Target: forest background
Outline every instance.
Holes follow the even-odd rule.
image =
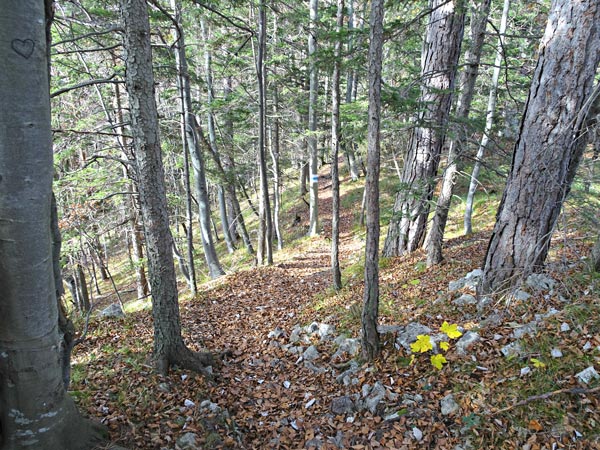
[[[597,364],[599,339],[597,270],[599,264],[597,163],[600,144],[594,120],[597,114],[598,6],[591,2],[522,2],[461,1],[359,2],[177,2],[48,2],[53,11],[37,11],[48,22],[56,221],[62,235],[60,265],[68,296],[56,282],[62,365],[56,369],[63,381],[50,396],[67,388],[80,407],[109,426],[111,440],[133,448],[258,447],[417,447],[452,448],[456,445],[560,445],[591,449],[597,438]],[[24,426],[9,411],[14,399],[4,393],[2,445],[23,441]],[[360,336],[362,351],[345,349],[353,358],[339,362],[338,350],[349,341],[324,339],[324,326],[335,326],[342,337]],[[28,61],[37,47],[7,33],[13,55]],[[515,336],[537,335],[535,347],[504,353]],[[412,325],[423,325],[404,348],[398,339]],[[373,409],[365,406],[378,385],[385,391]],[[533,287],[531,278],[544,270],[548,275],[544,287]],[[449,350],[453,336],[475,339]],[[268,379],[269,396],[251,393]],[[462,279],[457,299],[447,283]],[[285,400],[290,385],[308,386]],[[520,398],[523,402],[516,419],[509,415]],[[255,311],[240,322],[240,308]],[[39,406],[16,407],[40,415]],[[440,326],[448,349],[434,334]],[[316,362],[332,357],[324,372]],[[316,322],[317,335],[302,327]],[[307,341],[290,341],[294,331]],[[313,342],[318,358],[306,353]],[[380,244],[379,227],[388,233]],[[16,339],[7,331],[3,343]],[[292,312],[285,320],[277,311]]]

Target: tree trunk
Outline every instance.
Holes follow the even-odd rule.
[[[272,106],[273,117],[270,129],[270,153],[272,162],[273,184],[273,189],[274,193],[273,198],[273,228],[277,241],[277,250],[283,249],[283,239],[280,224],[281,197],[283,188],[280,164],[280,121],[279,88],[276,80],[272,88],[273,95]],[[278,24],[276,15],[274,19],[273,42],[273,47],[277,49],[278,43]],[[271,67],[275,78],[278,76],[276,67]]]
[[[309,174],[310,178],[309,201],[309,235],[314,236],[319,233],[318,212],[318,157],[317,138],[316,134],[317,128],[317,107],[318,85],[318,71],[316,63],[317,39],[316,39],[318,15],[318,0],[310,0],[310,15],[308,45],[309,73],[310,84],[309,89],[309,106],[308,127],[309,135],[307,140],[309,153]]]
[[[266,139],[267,117],[266,110],[267,106],[266,99],[266,79],[267,77],[265,63],[266,43],[266,7],[264,1],[261,0],[259,4],[259,22],[258,45],[257,60],[256,64],[257,72],[259,104],[259,139],[258,143],[259,151],[259,166],[260,188],[259,211],[259,227],[257,251],[257,260],[258,264],[264,264],[265,257],[268,265],[273,264],[272,236],[272,228],[271,211],[268,186],[268,177],[266,159]]]
[[[599,85],[594,91],[594,79],[600,58],[600,4],[595,0],[583,0],[575,2],[567,0],[553,0],[546,29],[539,51],[539,56],[513,155],[512,165],[485,258],[482,293],[496,292],[516,286],[530,274],[541,270],[547,255],[553,230],[563,203],[569,191],[588,138],[587,124],[598,112],[600,105]]]
[[[462,73],[459,85],[460,95],[457,101],[456,112],[456,121],[460,127],[457,131],[457,137],[450,143],[447,161],[447,165],[444,175],[440,194],[438,198],[430,232],[426,240],[427,256],[427,266],[438,264],[442,261],[442,246],[444,234],[454,189],[455,179],[459,169],[459,159],[462,158],[468,135],[466,125],[468,119],[475,90],[475,84],[478,74],[488,16],[490,10],[491,0],[484,0],[473,7],[471,19],[470,34],[470,46],[465,55],[466,66]],[[461,8],[465,6],[461,4],[456,6]]]
[[[379,184],[380,162],[380,122],[381,100],[381,82],[383,35],[384,0],[373,0],[371,4],[369,60],[369,89],[367,170],[365,186],[367,232],[365,254],[365,284],[362,317],[362,353],[365,360],[372,361],[380,353],[380,342],[377,328],[379,296],[379,239],[380,235]]]
[[[448,2],[444,0],[429,0],[432,11],[427,28],[422,55],[422,84],[420,100],[421,109],[402,172],[401,186],[395,201],[392,219],[389,226],[383,252],[384,256],[395,256],[414,251],[422,245],[426,230],[430,204],[435,186],[435,179],[444,142],[451,103],[451,92],[453,88],[462,39],[464,20],[464,8],[455,9],[456,2]]]
[[[464,234],[468,235],[472,233],[472,219],[474,199],[478,184],[478,179],[484,155],[488,145],[493,125],[496,105],[498,85],[504,49],[504,36],[506,32],[510,5],[510,0],[504,0],[502,16],[499,31],[499,37],[496,52],[494,67],[486,112],[486,122],[483,135],[477,152],[474,165],[472,170],[466,202],[464,218]]]
[[[98,431],[80,417],[64,386],[58,310],[57,290],[61,291],[53,265],[54,258],[53,245],[57,244],[52,227],[52,179],[54,175],[48,73],[49,26],[51,21],[51,2],[19,2],[10,0],[4,3],[0,19],[0,56],[5,65],[0,74],[0,125],[4,131],[0,134],[0,166],[2,170],[0,182],[0,254],[0,290],[2,297],[0,309],[0,447],[15,450],[37,448],[75,450],[91,448]]]
[[[196,121],[193,111],[191,96],[190,80],[185,52],[185,38],[182,28],[178,27],[179,34],[175,49],[176,63],[178,67],[178,74],[181,85],[182,95],[182,102],[184,113],[182,119],[185,124],[185,136],[194,174],[194,183],[199,209],[199,222],[201,234],[201,240],[209,273],[213,279],[225,274],[220,264],[215,248],[210,225],[211,221],[210,214],[210,204],[208,196],[204,159],[199,142],[205,140],[201,130]]]
[[[190,153],[186,130],[186,107],[184,98],[186,94],[185,89],[184,73],[183,69],[187,70],[187,66],[182,66],[181,59],[185,60],[185,46],[183,33],[181,33],[181,8],[178,0],[171,0],[171,6],[174,12],[174,20],[177,25],[174,33],[174,37],[176,41],[175,48],[175,57],[178,70],[177,82],[180,98],[180,105],[181,117],[180,122],[181,138],[183,146],[184,166],[184,178],[186,214],[185,224],[186,246],[186,268],[187,276],[184,274],[193,297],[197,294],[197,285],[195,263],[194,258],[193,227],[192,191],[190,182],[189,157]],[[180,259],[180,266],[183,272],[184,265]],[[174,244],[174,253],[177,258],[177,251]]]
[[[593,270],[597,272],[600,272],[600,236],[596,241],[596,242],[591,252],[591,257]]]
[[[331,139],[331,166],[332,188],[332,234],[331,261],[333,286],[336,291],[340,290],[342,286],[339,258],[340,192],[338,165],[338,158],[340,147],[340,137],[341,133],[340,120],[340,68],[341,46],[341,34],[343,25],[344,7],[344,0],[337,0],[336,29],[337,36],[336,36],[334,52],[334,66],[332,78],[332,111],[331,128],[332,132]]]
[[[345,155],[348,166],[348,170],[352,181],[357,181],[359,177],[359,172],[354,149],[354,142],[346,136],[342,136],[340,144]],[[353,41],[354,19],[354,11],[353,4],[354,0],[349,0],[347,9],[348,17],[348,55],[352,55],[354,48]],[[347,78],[345,102],[347,104],[353,103],[353,96],[354,86],[356,82],[356,73],[355,69],[349,69],[347,72]]]
[[[209,355],[196,353],[187,348],[182,340],[176,277],[172,251],[172,240],[170,232],[159,135],[159,127],[155,100],[149,25],[146,3],[142,0],[122,0],[120,6],[124,30],[124,44],[126,67],[126,83],[129,101],[134,148],[141,208],[148,251],[148,263],[152,295],[154,334],[154,355],[157,371],[166,375],[170,366],[176,364],[192,370],[202,371],[211,359]]]
[[[215,118],[212,110],[214,101],[214,92],[212,72],[212,55],[209,49],[209,35],[205,19],[203,17],[200,21],[205,48],[205,78],[207,93],[207,103],[208,111],[207,118],[208,140],[213,153],[217,156],[219,153],[217,143],[215,127]],[[234,253],[235,247],[230,232],[227,214],[223,184],[225,181],[221,180],[218,189],[218,197],[219,210],[221,222],[221,226],[228,253]]]

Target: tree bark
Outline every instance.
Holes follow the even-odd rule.
[[[259,4],[259,19],[258,48],[256,65],[258,85],[259,107],[259,139],[258,143],[259,151],[259,166],[260,188],[259,211],[259,227],[257,251],[257,260],[258,264],[264,264],[265,257],[268,265],[273,264],[272,236],[273,232],[272,228],[271,211],[269,195],[267,166],[266,159],[266,139],[267,117],[266,110],[267,106],[266,101],[266,81],[267,77],[265,64],[266,42],[266,4],[261,0]]]
[[[342,289],[342,284],[339,257],[340,187],[338,165],[338,158],[340,147],[341,128],[340,125],[340,68],[341,46],[341,34],[343,25],[344,7],[344,0],[337,0],[336,29],[336,37],[334,51],[334,66],[332,78],[332,113],[331,128],[332,132],[331,139],[331,166],[332,188],[332,216],[331,257],[332,279],[333,286],[336,291]]]
[[[309,152],[309,174],[310,178],[309,201],[309,235],[314,236],[319,233],[318,212],[318,159],[317,138],[316,134],[317,128],[317,107],[318,85],[318,71],[316,63],[317,39],[316,39],[318,15],[318,0],[310,0],[310,17],[308,42],[309,76],[310,81],[309,90],[309,104],[308,127],[309,135],[307,139]]]
[[[429,234],[426,240],[427,256],[427,265],[430,266],[441,263],[443,258],[442,249],[444,234],[452,199],[455,181],[459,168],[459,161],[462,157],[467,139],[467,123],[475,90],[475,84],[478,74],[488,16],[490,10],[491,0],[484,0],[473,6],[470,28],[470,45],[465,55],[465,68],[462,73],[459,84],[460,94],[457,103],[455,116],[458,127],[457,136],[450,144],[448,152],[447,165],[445,170],[440,194],[437,200],[435,212]],[[461,3],[456,6],[463,9],[466,5]]]
[[[0,74],[0,127],[4,130],[0,135],[0,288],[2,299],[0,305],[0,447],[15,450],[37,448],[74,450],[91,448],[99,430],[80,417],[64,386],[58,308],[57,290],[61,291],[53,265],[55,240],[52,228],[52,180],[54,172],[53,161],[48,74],[48,40],[52,6],[49,2],[20,2],[10,0],[4,3],[0,19],[0,56],[5,65]]]
[[[214,91],[212,71],[212,55],[209,49],[209,35],[205,19],[203,17],[200,22],[205,48],[205,78],[207,93],[207,104],[208,110],[207,119],[208,141],[215,156],[219,154],[217,143],[215,125],[215,119],[213,111],[214,95]],[[235,249],[229,226],[225,198],[223,184],[225,180],[221,180],[218,189],[218,196],[219,210],[221,222],[221,226],[228,253],[233,253]]]
[[[569,191],[588,138],[588,123],[598,112],[600,105],[599,84],[594,91],[594,80],[600,57],[600,4],[595,0],[553,0],[546,29],[539,51],[539,56],[513,155],[511,170],[497,215],[497,219],[488,247],[483,270],[482,293],[496,292],[516,286],[530,274],[541,270],[547,255],[553,231],[563,203]]]
[[[593,266],[594,271],[599,272],[600,272],[600,236],[596,241],[596,242],[591,252],[592,268]]]
[[[420,99],[421,109],[404,165],[400,188],[395,201],[392,219],[389,226],[383,252],[384,256],[395,256],[414,251],[422,245],[426,230],[430,204],[435,186],[435,179],[444,142],[451,103],[451,98],[461,45],[464,21],[464,10],[455,8],[456,2],[448,2],[444,0],[429,0],[432,11],[427,28],[422,55],[422,85]]]
[[[369,88],[367,170],[365,186],[367,234],[365,252],[365,284],[362,315],[362,353],[365,360],[372,361],[380,353],[380,342],[377,328],[379,296],[379,238],[380,234],[379,185],[380,159],[380,122],[381,100],[381,83],[383,32],[384,0],[373,0],[371,4],[369,60]]]
[[[201,371],[212,361],[210,355],[193,352],[185,346],[181,333],[177,286],[172,250],[172,240],[170,232],[159,135],[159,127],[154,92],[154,84],[148,15],[146,4],[143,0],[121,0],[120,7],[124,30],[124,43],[126,67],[126,84],[128,94],[141,209],[148,252],[147,253],[152,296],[154,333],[154,357],[157,370],[166,375],[170,366],[176,364],[192,370]]]
[[[509,10],[511,0],[504,0],[502,16],[499,30],[499,34],[493,73],[486,112],[486,121],[483,135],[480,142],[471,174],[469,187],[467,195],[464,218],[464,234],[468,235],[472,233],[472,219],[474,199],[478,184],[478,179],[484,155],[488,145],[494,122],[494,118],[496,106],[498,85],[504,49],[504,37],[507,27]]]

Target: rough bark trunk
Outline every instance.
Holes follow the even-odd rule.
[[[314,236],[319,233],[318,206],[318,158],[317,137],[316,133],[317,129],[317,107],[318,85],[318,71],[316,63],[317,39],[316,40],[318,13],[318,0],[310,0],[310,15],[308,45],[309,71],[310,86],[309,87],[309,104],[308,127],[309,135],[307,139],[309,154],[309,174],[310,178],[309,199],[309,235]]]
[[[475,84],[478,74],[491,0],[484,0],[473,6],[470,28],[470,45],[465,55],[465,68],[461,75],[459,84],[460,94],[457,103],[455,116],[458,125],[457,136],[450,144],[448,152],[447,165],[445,170],[440,194],[437,200],[435,212],[429,234],[426,240],[427,256],[427,266],[438,264],[443,260],[442,245],[456,178],[459,168],[459,161],[463,154],[467,139],[467,134],[466,124],[468,119],[475,90]],[[458,8],[464,8],[465,4],[457,4]]]
[[[591,252],[592,268],[593,266],[594,271],[599,272],[600,272],[600,236],[596,241],[596,242]]]
[[[583,0],[574,2],[567,0],[553,0],[546,29],[539,51],[539,56],[513,155],[512,165],[485,258],[482,293],[496,292],[516,286],[531,273],[541,270],[547,255],[552,234],[563,203],[568,193],[588,138],[588,122],[597,114],[600,104],[599,85],[594,91],[594,80],[600,57],[600,4],[595,0]]]
[[[464,234],[468,235],[472,233],[472,219],[474,199],[478,184],[478,179],[484,155],[488,145],[493,125],[496,106],[498,85],[504,49],[504,37],[507,27],[510,4],[510,0],[504,0],[502,16],[499,31],[499,37],[496,52],[494,67],[486,112],[486,122],[483,135],[479,145],[472,171],[470,181],[466,202],[464,218]]]
[[[53,172],[48,72],[47,31],[51,18],[51,2],[20,2],[11,0],[4,3],[0,17],[0,56],[5,65],[0,74],[0,127],[4,130],[0,135],[0,265],[0,371],[0,447],[12,450],[39,448],[74,450],[90,448],[97,433],[88,422],[82,419],[64,388],[57,294],[60,289],[54,268],[52,217],[52,184]]]
[[[332,243],[331,252],[332,283],[336,292],[342,288],[342,284],[339,257],[340,187],[338,167],[338,158],[340,147],[340,138],[341,134],[340,119],[340,68],[341,46],[341,34],[343,25],[344,7],[344,0],[337,0],[336,31],[338,35],[335,42],[334,55],[334,66],[332,78],[332,95],[331,144],[331,166],[332,188],[332,232],[331,239]]]
[[[367,170],[365,188],[367,229],[365,255],[365,284],[362,315],[362,353],[365,360],[372,361],[380,353],[380,342],[377,328],[379,296],[379,238],[380,234],[379,189],[380,154],[380,121],[381,99],[381,84],[384,0],[373,0],[371,4],[369,60],[369,89]]]
[[[155,99],[148,15],[146,4],[143,0],[121,0],[120,7],[124,30],[124,43],[126,67],[126,83],[129,101],[139,194],[147,248],[147,255],[152,295],[154,334],[154,356],[157,370],[161,373],[166,374],[170,366],[175,364],[201,372],[211,359],[210,355],[193,352],[185,346],[181,333],[177,286],[172,250],[172,239],[170,234],[166,194],[164,183],[164,174],[158,130],[159,130]]]
[[[419,114],[417,125],[413,133],[409,150],[404,164],[400,188],[395,201],[392,219],[389,226],[383,252],[384,256],[395,256],[414,251],[422,245],[426,230],[430,204],[435,186],[435,179],[444,142],[451,103],[451,93],[453,88],[462,39],[464,19],[464,10],[455,8],[455,3],[444,0],[430,0],[432,11],[427,28],[422,55],[422,83],[420,102],[422,110]]]

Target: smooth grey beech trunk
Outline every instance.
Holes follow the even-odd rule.
[[[273,258],[272,239],[273,233],[270,200],[269,196],[266,149],[267,127],[267,103],[266,99],[267,73],[265,64],[267,35],[266,30],[267,23],[266,18],[266,6],[264,1],[260,1],[258,23],[259,30],[257,38],[258,42],[258,47],[256,65],[258,88],[259,114],[258,128],[259,174],[260,189],[259,202],[259,224],[257,250],[257,264],[264,264],[265,260],[268,265],[273,264]]]
[[[122,0],[120,4],[121,14],[124,30],[124,44],[126,67],[126,83],[129,100],[130,116],[142,216],[147,247],[147,256],[153,308],[154,342],[154,357],[157,370],[161,373],[167,373],[170,366],[176,364],[192,370],[202,371],[211,360],[210,354],[193,352],[185,346],[181,333],[177,285],[172,250],[173,243],[170,232],[159,133],[159,127],[154,92],[154,84],[148,15],[146,3],[142,0]]]
[[[0,364],[0,448],[9,450],[32,449],[53,449],[75,450],[91,448],[100,430],[80,417],[64,386],[57,294],[60,289],[55,278],[53,245],[57,244],[52,227],[52,180],[54,175],[48,73],[47,30],[51,20],[50,2],[4,1],[0,15],[0,55],[3,65],[0,75]]]
[[[464,8],[458,8],[462,2],[448,2],[444,0],[430,0],[431,13],[425,36],[422,54],[422,85],[419,103],[421,108],[403,168],[400,186],[394,205],[393,216],[388,229],[383,251],[384,256],[397,256],[414,251],[422,245],[425,235],[430,205],[436,183],[435,179],[444,142],[461,45],[464,25]]]
[[[217,144],[215,118],[213,110],[213,105],[215,96],[213,83],[212,60],[212,54],[209,47],[209,33],[208,26],[205,19],[201,18],[200,22],[204,44],[205,74],[205,78],[207,94],[207,108],[208,106],[207,120],[208,140],[213,153],[219,157],[219,152]],[[225,190],[223,186],[224,180],[220,180],[220,183],[217,188],[217,197],[219,205],[219,211],[221,222],[221,226],[225,242],[229,253],[235,252],[235,246],[231,235],[227,211],[225,195]],[[181,32],[182,37],[184,32]]]
[[[517,285],[530,274],[543,268],[556,222],[563,203],[569,191],[588,138],[588,123],[598,112],[600,105],[599,85],[594,90],[594,80],[600,59],[600,4],[595,0],[553,0],[545,32],[540,45],[538,62],[534,74],[513,154],[512,166],[497,215],[497,219],[488,247],[483,270],[482,293],[497,292]]]
[[[318,0],[310,0],[310,15],[308,43],[309,73],[309,103],[308,126],[309,135],[307,139],[309,154],[309,228],[308,234],[313,237],[319,233],[318,205],[318,157],[317,138],[316,134],[317,130],[317,108],[318,86],[318,70],[316,62],[317,40],[316,35],[317,31],[318,11]]]
[[[185,51],[185,37],[181,26],[178,30],[178,39],[175,49],[175,57],[178,70],[178,75],[182,96],[183,120],[186,144],[192,165],[194,177],[194,188],[197,198],[199,210],[198,220],[200,227],[200,235],[207,267],[211,278],[217,278],[225,274],[217,255],[210,225],[211,221],[210,204],[208,194],[204,158],[200,144],[205,142],[193,113],[191,93],[190,79]]]
[[[479,71],[479,66],[484,42],[486,27],[490,9],[491,0],[483,0],[472,6],[470,28],[470,43],[465,55],[465,67],[461,74],[458,88],[461,91],[457,100],[455,115],[457,123],[456,137],[450,142],[446,168],[444,172],[440,194],[437,199],[435,212],[425,245],[427,250],[427,262],[428,266],[440,263],[443,259],[442,247],[445,229],[452,200],[456,176],[459,170],[459,163],[467,144],[468,133],[466,124],[470,113],[472,100],[475,92],[475,84]]]
[[[341,127],[340,122],[340,63],[342,42],[341,41],[341,34],[343,25],[344,11],[344,0],[337,0],[336,27],[336,37],[334,49],[334,65],[332,77],[332,110],[331,129],[332,133],[331,138],[331,167],[332,189],[332,207],[331,256],[332,282],[334,289],[337,291],[342,288],[342,284],[339,257],[340,211],[340,187],[338,157],[340,148]]]
[[[471,175],[466,201],[464,219],[464,234],[468,235],[472,233],[472,219],[474,200],[478,185],[479,173],[481,169],[483,158],[488,146],[494,122],[494,118],[496,109],[497,95],[500,74],[504,51],[504,43],[507,26],[511,0],[504,0],[502,16],[500,26],[494,66],[486,111],[486,121],[484,130],[476,155]]]
[[[379,296],[379,247],[380,225],[379,188],[380,158],[380,123],[381,101],[381,83],[383,36],[384,0],[373,0],[371,4],[370,26],[369,65],[369,76],[368,138],[367,149],[367,170],[365,186],[366,214],[365,277],[365,284],[361,322],[362,326],[362,353],[364,358],[369,361],[377,357],[380,351],[380,341],[377,328]]]

